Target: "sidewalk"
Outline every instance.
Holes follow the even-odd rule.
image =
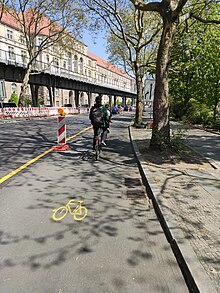
[[[191,284],[195,283],[201,293],[211,292],[220,292],[220,215],[219,211],[220,205],[220,169],[215,169],[197,153],[190,156],[187,161],[183,159],[180,160],[160,158],[153,152],[148,149],[151,136],[151,129],[136,129],[130,126],[130,133],[134,149],[139,163],[139,167],[143,177],[148,187],[148,194],[151,198],[166,235],[178,259],[183,272]]]

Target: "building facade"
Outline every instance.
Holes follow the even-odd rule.
[[[102,59],[90,52],[85,44],[72,38],[71,46],[50,45],[47,49],[40,51],[38,57],[33,63],[34,75],[38,72],[43,72],[66,77],[76,80],[88,82],[99,85],[104,85],[113,88],[135,92],[135,80],[129,76],[122,70]],[[0,22],[0,61],[9,64],[26,67],[29,59],[26,42],[20,26],[10,14],[5,12]],[[67,104],[71,104],[75,106],[74,88],[72,91],[60,88],[56,88],[54,94],[54,106],[63,106]],[[14,82],[10,82],[6,81],[6,96],[5,101],[7,102],[10,98],[12,93],[15,93],[19,96],[21,89],[21,84]],[[39,100],[44,106],[49,106],[51,102],[48,89],[45,87],[40,87],[38,93]],[[36,48],[40,47],[45,38],[45,34],[38,34],[34,41]],[[80,92],[80,99],[79,104],[89,104],[88,98],[88,93]],[[25,105],[31,104],[31,94],[30,87],[27,88],[25,99]],[[90,98],[90,104],[92,104],[96,95],[93,93]]]

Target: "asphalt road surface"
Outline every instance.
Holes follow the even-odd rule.
[[[107,146],[103,151],[100,161],[96,162],[92,152],[92,131],[89,130],[69,141],[71,149],[63,153],[51,152],[26,168],[0,185],[0,199],[1,203],[0,216],[0,293],[83,293],[122,292],[129,293],[176,292],[180,293],[188,291],[178,265],[152,207],[149,209],[148,199],[129,199],[132,195],[143,194],[144,188],[141,182],[138,168],[131,147],[128,134],[129,112],[126,117],[118,116],[112,124]],[[54,134],[55,119],[13,123],[4,126],[7,131],[9,125],[12,138],[8,142],[6,138],[10,133],[2,128],[1,146],[3,150],[1,157],[4,161],[1,171],[1,176],[5,176],[9,171],[54,145],[56,138]],[[60,222],[52,219],[53,210],[66,204],[70,199],[81,200],[88,211],[87,216],[81,221],[75,221],[69,213]],[[82,116],[70,118],[69,133],[73,134],[88,126],[88,118]]]

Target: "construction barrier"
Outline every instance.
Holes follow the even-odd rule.
[[[59,116],[58,119],[58,136],[57,134],[58,140],[58,144],[61,143],[61,144],[65,144],[66,142],[66,121],[65,117],[61,116]]]
[[[65,151],[70,148],[69,145],[66,144],[66,119],[65,117],[66,113],[65,113],[63,108],[58,108],[57,111],[60,115],[57,120],[58,122],[58,126],[57,139],[58,145],[55,147],[54,148],[55,151]]]
[[[57,116],[58,114],[57,109],[58,111],[58,107],[18,107],[14,108],[10,107],[12,108],[0,108],[0,118],[25,118],[38,117],[42,117]],[[81,114],[83,114],[87,113],[87,108],[85,108],[63,107],[64,111],[65,111],[66,115]]]

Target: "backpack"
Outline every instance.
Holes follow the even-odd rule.
[[[92,110],[91,117],[91,121],[93,125],[94,126],[98,128],[98,127],[102,127],[104,121],[104,117],[103,106],[101,106],[97,108],[94,107]]]

